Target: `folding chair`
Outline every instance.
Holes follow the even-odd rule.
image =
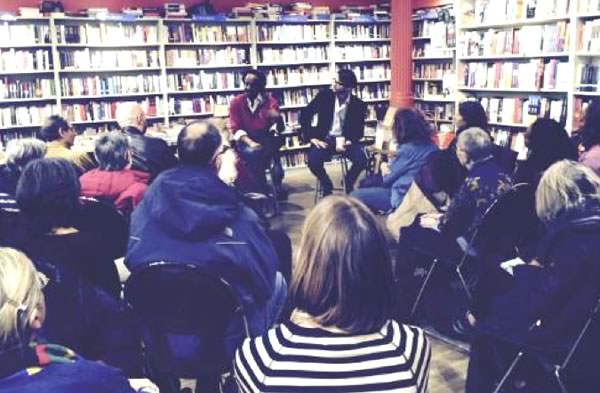
[[[342,176],[342,182],[341,184],[343,189],[345,190],[345,184],[346,178],[348,171],[348,165],[347,158],[342,154],[334,154],[330,161],[337,161],[340,163]],[[323,188],[321,183],[318,178],[315,189],[314,201],[315,205],[323,195]]]
[[[464,271],[468,261],[479,257],[490,250],[518,254],[518,247],[527,237],[532,225],[537,225],[537,217],[535,216],[534,191],[532,186],[523,183],[515,185],[508,191],[497,198],[489,207],[484,214],[480,223],[471,236],[469,240],[457,241],[461,247],[463,254],[457,264],[452,261],[444,261],[445,263],[454,265],[454,269],[462,287],[468,299],[472,298],[471,290]],[[421,300],[433,273],[440,262],[440,258],[435,257],[420,288],[411,310],[410,317],[414,317]],[[417,250],[425,255],[429,254],[427,250]]]

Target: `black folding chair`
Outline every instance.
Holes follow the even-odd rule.
[[[518,247],[525,242],[531,234],[532,226],[536,227],[538,222],[535,212],[534,188],[527,184],[517,184],[496,199],[485,212],[480,223],[468,240],[459,243],[463,252],[459,261],[448,261],[435,257],[420,288],[411,310],[410,317],[414,317],[428,284],[437,266],[441,263],[454,266],[454,270],[468,299],[472,299],[471,286],[464,271],[469,261],[478,260],[483,255],[490,252],[501,253],[508,257],[513,257],[518,254]],[[429,254],[429,250],[416,250],[425,255]]]
[[[582,343],[587,335],[595,333],[597,336],[598,326],[594,330],[590,327],[600,313],[600,297],[591,311],[589,316],[581,329],[573,339],[571,346],[558,355],[549,353],[543,349],[522,346],[494,390],[494,393],[500,393],[519,363],[526,357],[539,364],[546,375],[552,379],[561,393],[569,393],[567,386],[563,378],[564,371],[573,363],[582,347]],[[587,385],[585,391],[593,391],[586,381],[576,381],[581,386]],[[533,333],[543,322],[539,319],[531,329]],[[596,336],[596,345],[600,337]],[[582,392],[579,388],[573,392]]]
[[[127,218],[111,203],[100,199],[89,197],[80,197],[81,208],[78,210],[76,220],[76,227],[81,230],[87,230],[102,234],[106,237],[110,238],[116,252],[115,258],[122,257],[125,253],[129,236],[129,223]]]
[[[205,272],[197,266],[189,264],[161,262],[156,262],[134,271],[126,283],[125,290],[125,299],[139,319],[142,326],[142,335],[145,348],[144,358],[151,377],[163,392],[178,392],[178,378],[197,379],[197,392],[217,392],[222,375],[231,369],[233,353],[226,350],[226,332],[230,322],[239,317],[242,333],[236,346],[245,338],[249,336],[248,324],[241,305],[231,287],[224,279]]]

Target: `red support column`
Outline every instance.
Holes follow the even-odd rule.
[[[390,105],[397,107],[409,107],[413,105],[412,94],[412,0],[391,0],[391,69],[392,73],[391,78],[391,90]]]

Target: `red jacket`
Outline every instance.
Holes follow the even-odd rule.
[[[246,131],[251,137],[254,134],[267,131],[269,127],[273,124],[273,120],[268,117],[268,111],[273,109],[279,111],[278,102],[269,94],[265,94],[265,101],[257,108],[256,112],[252,113],[249,108],[247,102],[246,94],[241,94],[231,99],[229,109],[230,124],[232,133],[242,130]]]
[[[150,175],[144,172],[129,169],[125,169],[120,171],[108,171],[97,169],[93,169],[80,177],[81,191],[82,196],[99,198],[113,202],[116,208],[126,213],[130,213],[140,202],[148,186]]]

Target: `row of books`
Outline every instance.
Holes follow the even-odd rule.
[[[320,90],[316,88],[303,88],[297,89],[280,91],[276,91],[271,94],[278,100],[280,105],[285,106],[306,106],[316,95]]]
[[[116,68],[129,68],[160,67],[158,51],[154,50],[93,50],[86,48],[81,50],[76,50],[62,51],[59,53],[60,63],[63,69],[68,70],[72,69],[77,70]]]
[[[378,99],[384,100],[389,99],[390,93],[390,85],[385,83],[379,83],[375,84],[370,84],[357,87],[357,96],[364,100],[373,100]]]
[[[285,122],[288,126],[289,127],[295,127],[299,126],[299,122],[300,110],[289,110],[281,112]]]
[[[239,42],[248,42],[250,36],[248,24],[229,24],[225,25],[221,24],[202,25],[193,23],[181,23],[179,24],[169,24],[166,26],[168,42],[173,43],[200,43]]]
[[[63,96],[82,96],[114,95],[125,94],[151,93],[160,91],[160,79],[159,75],[153,74],[141,74],[137,75],[98,76],[83,78],[61,78],[61,90]]]
[[[0,22],[0,37],[2,37],[3,43],[5,45],[9,43],[16,46],[22,45],[43,44],[48,44],[51,42],[50,37],[50,30],[49,25],[45,24],[14,23]]]
[[[589,20],[578,26],[578,31],[577,33],[578,37],[577,41],[579,45],[578,49],[582,51],[589,52],[600,52],[600,19],[595,19],[593,20]]]
[[[598,71],[600,70],[600,66],[597,64],[578,64],[577,76],[579,74],[579,84],[588,86],[579,87],[581,91],[595,91],[598,83]]]
[[[600,0],[579,0],[578,5],[578,10],[580,14],[593,13],[599,11],[600,11]]]
[[[430,79],[442,79],[445,75],[454,75],[454,64],[449,62],[442,63],[432,63],[428,64],[420,63],[413,63],[413,73],[412,71],[413,78]]]
[[[573,125],[572,130],[579,130],[583,126],[584,118],[586,112],[588,107],[592,101],[592,97],[576,97],[574,101],[573,116]]]
[[[307,151],[295,151],[290,153],[289,153],[282,156],[282,164],[283,168],[289,168],[302,167],[306,166],[307,158]]]
[[[332,79],[328,78],[330,74],[329,67],[325,66],[300,66],[302,67],[286,68],[278,68],[266,70],[267,84],[269,86],[280,86],[306,84],[314,84],[327,83]]]
[[[26,71],[48,71],[52,69],[52,64],[49,50],[41,49],[31,51],[23,50],[16,50],[12,48],[10,49],[0,49],[0,71],[13,71],[17,72]]]
[[[508,147],[512,150],[518,153],[517,158],[519,160],[525,160],[527,157],[527,148],[525,142],[525,136],[523,132],[514,132],[514,128],[513,130],[502,127],[491,127],[490,132],[495,144],[502,146]]]
[[[335,58],[342,61],[347,60],[358,60],[356,61],[374,59],[388,59],[390,56],[390,45],[345,45],[336,47],[336,54]]]
[[[209,48],[187,49],[170,49],[166,51],[166,64],[170,67],[194,67],[204,65],[241,65],[250,63],[250,56],[247,48],[229,47],[224,48]]]
[[[218,71],[212,72],[203,70],[196,73],[176,73],[167,75],[167,83],[169,91],[196,91],[222,89],[235,89],[243,87],[242,74],[238,72]]]
[[[12,107],[4,107],[0,108],[0,127],[23,126],[30,126],[35,127],[41,125],[46,118],[58,112],[57,106],[52,104],[46,104],[48,105]]]
[[[421,111],[425,114],[426,118],[433,122],[440,120],[447,121],[452,121],[454,117],[454,103],[429,103],[417,102],[415,105],[416,108]]]
[[[567,98],[554,98],[532,95],[526,98],[520,97],[481,97],[480,102],[486,110],[490,123],[501,123],[528,126],[539,117],[545,117],[553,119],[559,123],[564,124],[566,120],[567,102]]]
[[[427,57],[448,57],[452,58],[454,54],[454,49],[452,48],[434,46],[433,44],[426,43],[422,45],[417,44],[413,45],[412,58]]]
[[[297,46],[276,47],[266,47],[258,49],[258,54],[259,62],[266,63],[303,62],[318,61],[327,61],[329,58],[329,51],[328,46]]]
[[[555,59],[551,59],[545,63],[543,59],[534,59],[528,62],[506,62],[484,63],[475,62],[464,64],[462,82],[465,87],[476,88],[491,88],[552,89],[568,86],[569,70],[569,64]]]
[[[6,77],[4,78],[0,78],[0,99],[20,99],[35,98],[52,97],[56,95],[54,84],[54,80],[51,79],[35,78],[31,80],[13,80],[10,78]]]
[[[456,46],[456,33],[454,20],[450,21],[442,20],[423,20],[413,21],[413,37],[425,37],[429,38],[429,42],[433,47],[440,48],[451,48]]]
[[[413,93],[416,98],[431,98],[446,97],[453,93],[454,89],[441,83],[426,83],[422,84],[414,84],[413,89]]]
[[[329,26],[326,22],[325,24],[285,24],[281,25],[263,24],[259,24],[257,27],[257,33],[258,41],[291,41],[300,42],[304,41],[327,40],[329,39]]]
[[[484,32],[474,31],[465,33],[465,43],[462,47],[462,56],[482,56],[516,54],[529,55],[541,53],[564,52],[568,50],[569,44],[569,22],[558,22],[552,24],[524,26],[520,28],[515,28],[499,30],[490,29]]]
[[[475,0],[473,6],[466,14],[467,19],[472,19],[474,23],[489,23],[502,22],[508,20],[516,20],[562,16],[567,15],[569,8],[569,0]]]
[[[370,65],[353,65],[351,68],[357,77],[358,81],[364,81],[386,79],[391,79],[391,66],[387,63],[382,64]]]
[[[355,38],[364,39],[387,39],[391,37],[391,24],[371,24],[369,25],[337,25],[335,29],[335,35],[336,39],[357,39]]]
[[[70,122],[101,121],[115,120],[116,110],[121,101],[106,101],[104,102],[90,102],[82,104],[77,103],[73,104],[62,104],[62,116]],[[139,102],[148,117],[163,116],[162,109],[163,111],[162,99],[159,97],[149,97]]]
[[[233,95],[207,95],[195,98],[191,98],[171,97],[168,102],[169,106],[169,115],[185,115],[204,114],[209,115],[213,112],[215,105],[228,105],[230,100],[235,96]]]
[[[106,44],[108,45],[120,42],[131,44],[158,44],[159,40],[158,30],[158,26],[150,24],[142,24],[100,22],[102,23],[89,23],[71,24],[67,25],[61,24],[56,27],[57,33],[57,42],[64,44]]]

